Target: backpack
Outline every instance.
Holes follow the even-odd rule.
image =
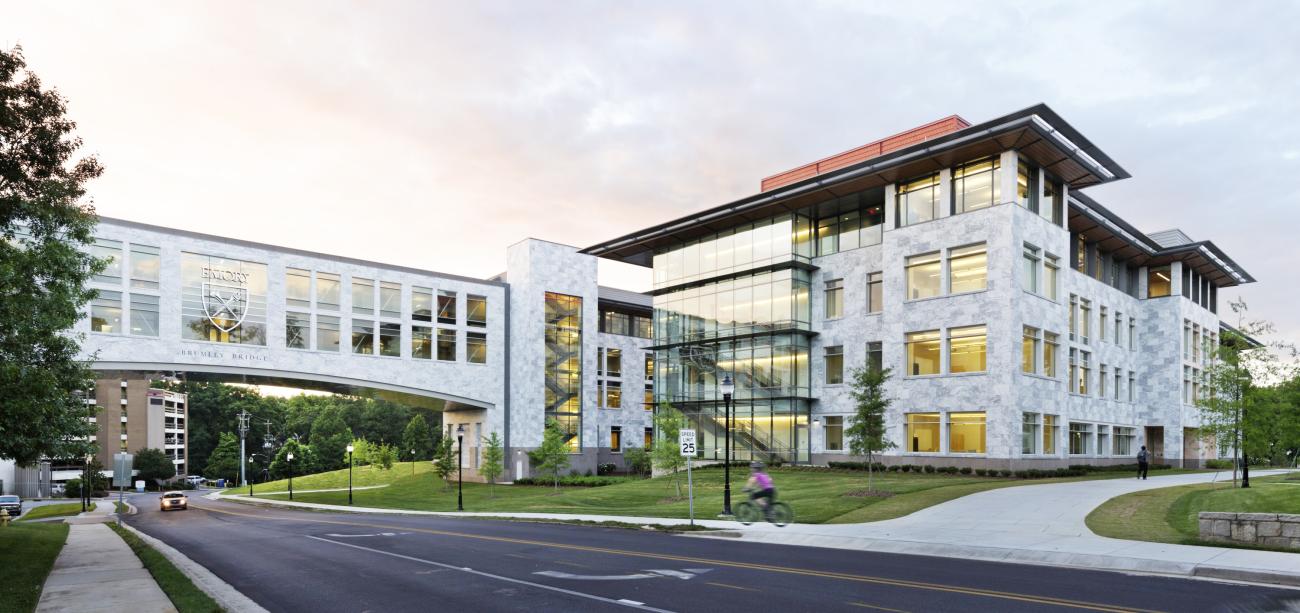
[[[1148,461],[1148,452],[1145,450],[1140,450],[1137,456],[1137,460],[1140,462],[1144,462]]]

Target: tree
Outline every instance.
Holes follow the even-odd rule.
[[[625,464],[630,471],[636,474],[643,476],[650,470],[651,464],[651,457],[648,451],[641,447],[632,447],[624,450],[624,460]]]
[[[654,414],[655,434],[651,455],[654,468],[671,473],[676,491],[676,497],[681,498],[681,491],[678,473],[685,464],[685,458],[681,455],[678,440],[681,428],[686,425],[686,421],[681,412],[666,402],[661,402]]]
[[[495,481],[504,471],[504,451],[503,442],[497,432],[493,431],[488,437],[483,437],[484,449],[483,461],[478,471],[488,480],[492,488],[492,497],[495,498]]]
[[[286,479],[292,471],[292,476],[301,476],[315,472],[318,465],[316,455],[310,445],[303,444],[294,439],[290,439],[280,448],[270,466],[272,477],[276,479]],[[295,458],[290,462],[287,457],[288,453],[293,453]]]
[[[321,411],[311,427],[311,436],[309,441],[320,462],[319,470],[333,470],[345,467],[346,447],[353,437],[352,432],[342,418],[342,412],[339,408],[331,406]]]
[[[887,439],[885,414],[891,401],[885,394],[884,386],[891,373],[891,369],[882,369],[861,367],[852,371],[850,387],[855,403],[855,413],[851,426],[847,429],[850,453],[857,455],[866,455],[868,466],[868,491],[872,491],[874,486],[873,462],[875,454],[893,448],[895,444]]]
[[[402,455],[412,460],[430,458],[432,451],[432,440],[428,423],[422,415],[416,414],[411,417],[402,434]],[[415,453],[411,454],[412,449]]]
[[[208,458],[204,472],[204,476],[209,479],[224,479],[231,481],[237,478],[239,469],[239,441],[235,434],[228,432],[221,434],[219,442]]]
[[[362,466],[370,464],[370,460],[372,455],[372,444],[363,438],[354,438],[351,443],[354,449],[352,456],[352,461],[354,465]],[[342,459],[346,464],[348,460],[345,449]]]
[[[529,453],[530,460],[537,465],[539,471],[552,476],[557,494],[560,473],[570,465],[570,447],[563,431],[556,420],[552,418],[547,420],[541,446]]]
[[[163,481],[173,478],[176,474],[175,465],[172,460],[162,450],[151,448],[144,448],[135,453],[132,467],[138,471],[138,475],[141,479],[159,484]]]
[[[0,396],[4,403],[0,416],[0,458],[10,458],[25,466],[46,457],[81,457],[90,451],[82,437],[94,434],[87,407],[78,395],[93,386],[93,376],[78,356],[81,336],[69,333],[96,292],[86,287],[87,281],[110,263],[87,254],[97,220],[92,205],[82,201],[86,182],[101,175],[102,168],[94,156],[72,160],[83,141],[72,133],[77,125],[65,116],[66,100],[54,89],[43,89],[39,78],[28,70],[20,46],[8,51],[0,50]]]
[[[443,481],[447,490],[451,489],[450,477],[457,469],[455,450],[453,444],[454,442],[451,437],[442,437],[439,441],[434,453],[434,467],[437,474]]]
[[[397,450],[393,445],[387,444],[381,444],[373,448],[372,459],[373,463],[378,464],[382,470],[390,470],[393,466],[397,457]]]

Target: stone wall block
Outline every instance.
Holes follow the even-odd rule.
[[[1253,542],[1256,540],[1256,524],[1248,522],[1234,522],[1232,525],[1231,538],[1236,541]]]
[[[1273,521],[1277,521],[1279,515],[1272,513],[1241,513],[1237,514],[1237,521],[1252,521],[1256,522]]]
[[[1256,524],[1256,533],[1258,538],[1279,537],[1281,534],[1281,523],[1274,521],[1264,521]]]

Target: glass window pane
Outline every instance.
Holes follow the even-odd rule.
[[[467,361],[471,363],[477,363],[482,364],[487,362],[487,336],[485,333],[467,332]]]
[[[1164,266],[1154,267],[1148,270],[1148,298],[1164,297],[1170,295],[1171,287],[1171,270],[1169,265]]]
[[[130,299],[131,335],[155,337],[159,336],[159,296],[131,294]]]
[[[310,308],[311,304],[311,272],[307,270],[288,268],[286,272],[286,304],[292,307]]]
[[[130,257],[131,271],[131,288],[155,289],[159,288],[160,262],[160,251],[158,247],[136,244],[132,244]]]
[[[432,328],[424,326],[412,326],[411,353],[413,358],[418,359],[432,359],[433,353],[433,337]]]
[[[327,351],[338,352],[340,348],[340,320],[338,317],[319,315],[317,317],[317,334],[316,349],[322,351]]]
[[[961,413],[949,413],[949,453],[986,453],[985,442],[986,435],[985,412],[963,412]]]
[[[941,266],[938,252],[932,253],[908,257],[906,261],[906,268],[907,296],[909,300],[921,299],[941,295]]]
[[[374,322],[364,320],[352,319],[352,333],[351,342],[352,350],[353,354],[373,355],[375,351]]]
[[[105,268],[93,277],[93,280],[101,283],[120,284],[122,272],[122,242],[108,239],[96,239],[89,247],[90,254],[94,257],[105,261]]]
[[[940,438],[941,426],[939,413],[913,413],[906,415],[907,445],[906,451],[924,453],[936,453],[940,451]]]
[[[986,327],[982,325],[949,329],[949,369],[950,373],[982,372],[986,371]]]
[[[940,350],[941,340],[938,330],[908,333],[906,337],[907,348],[908,368],[907,374],[911,376],[940,374]]]
[[[300,313],[288,312],[286,315],[286,347],[294,349],[310,349],[310,315],[305,313]]]
[[[467,325],[475,327],[485,327],[487,322],[487,298],[483,296],[467,295]]]
[[[380,315],[384,317],[397,318],[401,318],[401,287],[400,283],[386,282],[381,282],[380,287]]]
[[[411,309],[412,315],[412,319],[416,321],[431,322],[433,317],[433,291],[431,288],[419,287],[412,287],[412,304]]]
[[[843,383],[843,346],[825,347],[826,384],[838,384]]]
[[[330,273],[316,272],[316,305],[318,309],[325,310],[338,310],[341,288],[340,278],[338,274]]]
[[[395,323],[381,323],[380,328],[379,345],[380,355],[389,356],[401,356],[401,324]]]
[[[363,314],[373,314],[375,309],[374,288],[374,281],[367,279],[354,277],[352,280],[352,305],[354,313]]]
[[[951,250],[949,256],[949,266],[951,278],[951,293],[955,294],[987,289],[987,257],[984,243],[979,244]]]
[[[451,324],[457,323],[457,313],[456,308],[457,292],[440,290],[438,293],[438,323]]]
[[[883,311],[883,275],[879,272],[868,274],[868,313],[879,313]]]
[[[451,329],[437,328],[437,359],[444,361],[455,361],[456,357],[456,331]]]

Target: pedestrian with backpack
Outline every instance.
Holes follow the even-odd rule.
[[[1138,467],[1138,478],[1143,480],[1147,479],[1149,464],[1149,452],[1144,444],[1137,455]]]

